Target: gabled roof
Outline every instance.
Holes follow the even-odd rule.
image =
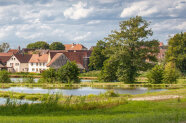
[[[57,53],[47,65],[48,66],[49,66],[56,61],[59,57],[63,55],[63,53]]]
[[[29,63],[47,63],[48,61],[48,54],[41,54],[43,55],[37,54],[33,54],[30,60],[29,59]]]
[[[12,57],[10,56],[0,56],[0,62],[1,60],[2,64],[6,64],[6,62]]]
[[[32,56],[33,55],[27,54],[14,54],[14,56],[18,59],[20,63],[28,63]]]
[[[6,53],[11,53],[16,54],[20,51],[17,49],[11,49]]]
[[[2,52],[1,51],[0,56],[12,56],[13,54],[13,52],[6,53]]]
[[[64,44],[65,48],[65,50],[87,50],[87,48],[81,44]]]

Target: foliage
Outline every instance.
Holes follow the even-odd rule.
[[[34,77],[32,76],[23,76],[23,82],[32,83],[36,82],[34,81]]]
[[[49,49],[49,44],[44,41],[36,41],[38,42],[28,44],[27,47],[27,48],[32,49]]]
[[[164,74],[163,78],[164,76],[164,81],[163,79],[164,83],[173,84],[171,83],[176,83],[179,76],[179,72],[176,68],[176,65],[174,63],[170,62],[168,62],[165,66]]]
[[[163,65],[155,65],[147,74],[148,82],[155,84],[158,84],[163,83],[163,79],[164,69]]]
[[[99,76],[101,71],[93,70],[94,71],[83,72],[85,73],[80,73],[80,75],[78,76],[85,77],[98,77]]]
[[[172,38],[171,37],[168,41],[168,49],[166,53],[166,62],[169,62],[170,61],[175,63],[177,68],[183,73],[186,73],[186,32],[182,33],[175,34]]]
[[[91,53],[89,66],[91,70],[92,69],[97,70],[101,70],[102,66],[103,68],[103,63],[106,59],[106,57],[104,53],[104,51],[106,47],[106,43],[105,42],[100,40],[101,41],[98,41],[96,45],[93,49],[93,52]]]
[[[137,16],[133,18],[131,18],[128,20],[120,22],[120,30],[118,31],[111,31],[114,32],[104,39],[107,41],[107,46],[105,51],[106,55],[106,56],[110,58],[109,61],[110,63],[106,62],[104,62],[103,72],[101,72],[106,74],[101,78],[104,80],[104,76],[109,79],[106,81],[113,80],[110,75],[109,77],[110,72],[108,72],[112,69],[107,69],[111,67],[113,68],[113,64],[111,64],[113,60],[115,64],[116,63],[114,70],[111,70],[116,73],[111,73],[114,75],[114,80],[116,75],[118,80],[123,81],[127,83],[135,82],[136,77],[139,76],[139,72],[141,71],[145,71],[153,66],[155,61],[157,61],[156,57],[158,52],[159,52],[159,47],[158,49],[159,44],[157,40],[147,40],[150,35],[151,37],[153,33],[152,33],[151,29],[148,28],[149,24],[146,20],[143,20],[141,16]]]
[[[3,42],[0,46],[0,52],[4,52],[8,50],[10,46],[8,45],[10,44],[6,43]]]
[[[75,62],[68,62],[58,70],[58,74],[56,75],[58,75],[58,79],[59,81],[67,83],[67,82],[69,83],[73,82],[71,83],[76,82],[74,83],[80,82],[79,77],[78,79],[79,72],[80,74],[78,67]]]
[[[57,77],[56,70],[52,68],[49,68],[49,69],[42,72],[41,76],[42,76],[40,80],[38,81],[41,82],[47,82],[52,83],[56,82]]]
[[[50,45],[49,49],[50,47],[50,50],[65,50],[65,46],[60,42],[54,42]]]
[[[0,70],[0,83],[10,83],[11,82],[10,78],[8,74],[9,74],[6,70],[2,70],[1,72]]]

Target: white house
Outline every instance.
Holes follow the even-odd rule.
[[[6,66],[8,67],[8,71],[11,72],[28,72],[29,66],[28,67],[28,62],[30,59],[32,55],[24,54],[14,54],[14,56],[13,54],[7,62]]]

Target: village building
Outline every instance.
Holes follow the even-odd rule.
[[[9,59],[6,64],[7,67],[9,72],[28,72],[29,67],[28,64],[29,59],[30,61],[31,55],[27,54],[13,54]]]
[[[65,50],[88,50],[86,47],[81,44],[77,44],[73,43],[74,44],[64,44],[65,48]]]
[[[28,71],[30,72],[39,73],[49,68],[47,67],[48,61],[48,54],[32,54],[32,56],[30,60],[28,62],[29,70]]]

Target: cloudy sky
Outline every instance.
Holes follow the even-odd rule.
[[[131,17],[138,15],[151,22],[150,26],[154,33],[153,38],[157,39],[162,42],[166,43],[168,38],[176,33],[180,33],[182,31],[186,31],[186,0],[80,0],[82,1],[76,0],[0,0],[0,43],[4,42],[8,42],[11,46],[11,48],[16,48],[20,45],[21,47],[25,47],[29,43],[37,41],[46,41],[50,43],[54,41],[60,41],[65,44],[70,43],[81,43],[88,47],[95,45],[97,41],[102,39],[112,32],[110,30],[118,29],[118,25],[120,21],[129,19]]]

